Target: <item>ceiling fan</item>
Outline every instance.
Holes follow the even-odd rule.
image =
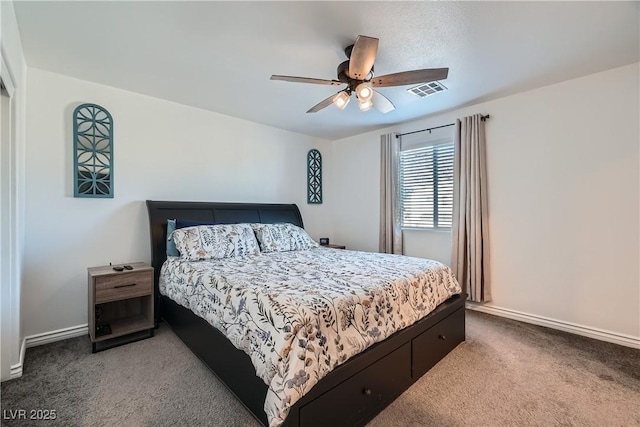
[[[372,106],[383,113],[396,109],[392,102],[372,87],[383,87],[409,85],[446,79],[448,75],[448,68],[425,69],[401,72],[374,77],[374,64],[376,57],[379,39],[359,34],[354,44],[345,48],[345,53],[348,59],[339,65],[337,69],[337,80],[330,80],[279,75],[272,75],[271,80],[328,85],[336,86],[341,85],[347,85],[344,89],[320,102],[308,110],[307,113],[315,113],[332,104],[343,111],[351,98],[351,94],[355,92],[360,110],[365,111],[369,110]]]

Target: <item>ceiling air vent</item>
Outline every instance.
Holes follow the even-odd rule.
[[[416,95],[423,98],[444,91],[448,89],[438,81],[432,81],[434,82],[424,83],[409,89],[407,91]]]

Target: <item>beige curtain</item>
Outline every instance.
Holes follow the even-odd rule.
[[[384,253],[403,254],[402,232],[400,222],[398,201],[399,183],[399,163],[400,141],[393,132],[389,134],[381,135],[381,165],[380,174],[381,178],[380,183],[380,218],[379,251]]]
[[[458,281],[462,287],[468,294],[471,301],[486,302],[491,300],[489,274],[488,214],[485,126],[482,115],[478,114],[456,120],[454,139],[454,194],[452,235],[453,239],[451,264]]]

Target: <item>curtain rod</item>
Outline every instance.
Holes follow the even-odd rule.
[[[451,123],[449,124],[443,125],[425,129],[409,132],[400,134],[396,134],[396,138],[406,135],[428,131],[430,132],[433,130],[437,129],[451,126],[455,125],[455,123]],[[485,121],[490,118],[490,115],[484,115],[486,116],[481,116],[481,121]]]

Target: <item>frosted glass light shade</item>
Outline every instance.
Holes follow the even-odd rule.
[[[359,109],[362,111],[367,111],[371,108],[373,104],[371,100],[367,100],[369,101],[361,102],[361,101],[357,104],[359,104]]]
[[[350,101],[350,97],[348,93],[344,91],[340,91],[333,99],[333,102],[335,106],[341,110],[343,110],[349,102]]]
[[[356,93],[358,98],[361,102],[365,102],[370,101],[373,96],[373,89],[364,83],[360,83],[356,88]]]

